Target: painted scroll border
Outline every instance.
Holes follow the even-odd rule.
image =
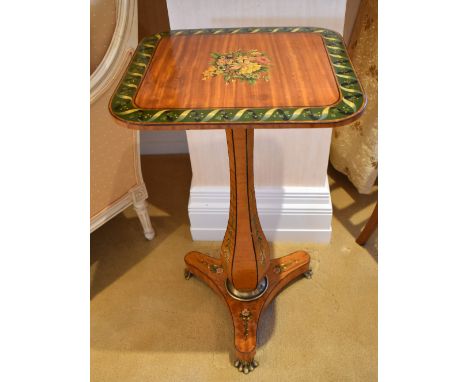
[[[275,27],[263,28],[232,28],[176,30],[157,34],[144,38],[137,48],[124,76],[110,101],[110,111],[117,118],[124,122],[131,124],[153,125],[190,124],[232,124],[253,123],[257,124],[268,123],[312,123],[335,122],[348,119],[357,114],[365,107],[365,95],[347,53],[345,45],[340,34],[324,28],[308,27]],[[165,36],[209,34],[265,33],[296,33],[298,32],[318,33],[322,36],[340,93],[340,98],[336,104],[322,107],[286,107],[264,108],[160,109],[144,109],[136,106],[134,100],[140,85],[158,45],[160,40]]]

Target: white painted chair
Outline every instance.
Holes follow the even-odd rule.
[[[132,55],[138,41],[136,0],[92,0],[91,5],[91,98],[90,118],[91,190],[90,198],[91,210],[90,214],[91,222],[90,227],[92,232],[132,204],[143,227],[144,236],[150,241],[155,235],[148,213],[146,201],[148,194],[142,177],[140,163],[140,137],[138,131],[132,131],[117,125],[108,112],[108,102]]]

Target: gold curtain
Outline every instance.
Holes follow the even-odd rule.
[[[337,128],[333,132],[330,156],[331,163],[337,170],[347,175],[360,193],[365,194],[370,193],[377,176],[378,153],[377,148],[377,127],[378,123],[377,116],[378,106],[377,99],[378,77],[377,54],[378,13],[377,0],[362,0],[360,6],[349,44],[349,51],[353,64],[368,98],[367,108],[360,119],[350,125]]]

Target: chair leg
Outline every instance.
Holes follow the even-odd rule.
[[[135,201],[134,204],[134,208],[137,214],[141,224],[143,228],[144,234],[147,240],[152,240],[155,236],[155,232],[151,224],[148,211],[146,200],[141,200],[139,201]]]
[[[378,222],[378,209],[377,205],[376,205],[372,214],[359,236],[356,240],[357,243],[362,246],[365,245],[371,235],[375,230],[377,226]]]

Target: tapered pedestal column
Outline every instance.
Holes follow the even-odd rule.
[[[247,374],[258,365],[254,359],[256,348],[256,334],[258,322],[262,312],[279,292],[290,282],[300,275],[311,276],[309,268],[310,258],[306,252],[298,251],[278,259],[270,260],[269,247],[259,221],[256,205],[253,170],[253,151],[254,129],[237,127],[233,129],[226,129],[230,168],[230,209],[228,225],[222,245],[220,258],[213,258],[198,252],[190,252],[185,257],[187,279],[192,273],[203,280],[225,300],[231,312],[234,328],[236,355],[236,367]]]

